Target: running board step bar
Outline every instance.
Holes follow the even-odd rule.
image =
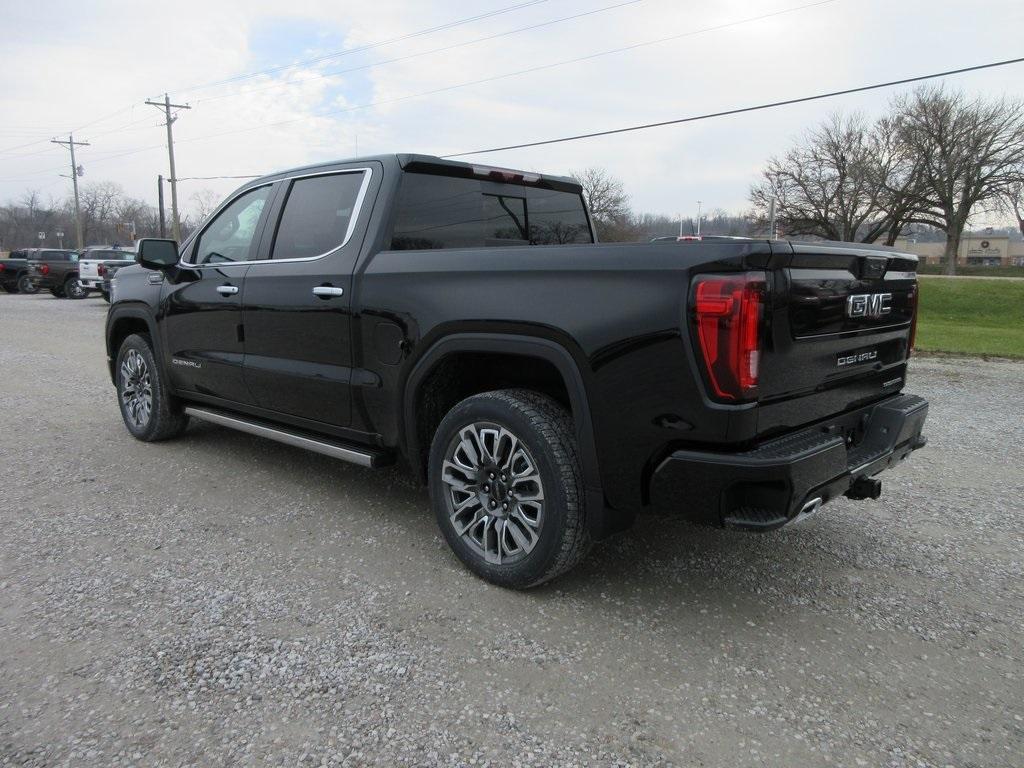
[[[292,446],[305,449],[362,466],[373,468],[391,463],[390,454],[330,441],[319,437],[314,437],[277,426],[271,426],[262,422],[247,419],[237,415],[199,407],[187,406],[183,411],[189,416],[243,432]]]

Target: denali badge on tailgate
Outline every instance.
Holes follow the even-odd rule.
[[[837,367],[844,367],[861,363],[869,362],[877,359],[878,353],[876,349],[872,349],[839,355],[837,359]]]
[[[846,304],[846,316],[852,318],[860,317],[873,318],[878,318],[890,313],[891,309],[892,293],[876,293],[874,294],[856,294],[848,296]]]

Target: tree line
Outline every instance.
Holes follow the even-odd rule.
[[[145,201],[129,196],[119,184],[109,181],[81,184],[79,198],[84,244],[89,245],[131,245],[135,238],[160,236],[159,209]],[[75,248],[74,198],[44,200],[38,191],[30,191],[14,202],[0,206],[0,251],[39,246]],[[211,211],[216,201],[215,193],[202,189],[191,197],[195,212],[182,221],[183,237]],[[37,238],[40,231],[47,236],[42,242]],[[169,232],[170,222],[168,213],[166,225]],[[57,232],[63,232],[63,238],[58,237]]]

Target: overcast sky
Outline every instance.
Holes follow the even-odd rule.
[[[1024,1],[1010,0],[964,3],[959,0],[790,0],[697,2],[690,0],[499,0],[480,1],[349,0],[117,2],[32,2],[0,0],[4,53],[0,76],[0,201],[9,201],[31,188],[58,198],[70,192],[67,151],[47,141],[74,128],[76,139],[92,142],[77,153],[87,182],[114,180],[131,194],[155,202],[157,173],[168,174],[165,134],[158,111],[141,103],[169,91],[173,101],[192,105],[174,125],[179,178],[257,174],[322,160],[399,151],[444,154],[670,119],[1016,57],[1024,54]],[[742,210],[764,160],[832,110],[882,112],[893,91],[876,92],[691,124],[475,157],[478,162],[557,173],[599,165],[623,179],[636,209],[671,214],[694,212],[698,198],[707,209]],[[1024,64],[951,78],[947,84],[978,95],[1024,97]],[[182,202],[203,188],[225,195],[241,181],[181,181]]]

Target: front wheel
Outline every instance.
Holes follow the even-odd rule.
[[[521,589],[541,584],[571,569],[585,556],[590,544],[585,523],[583,486],[571,414],[552,399],[529,390],[500,390],[472,396],[456,405],[443,419],[433,439],[429,462],[429,481],[433,506],[441,531],[458,558],[478,576],[500,586]]]
[[[116,363],[116,385],[120,409],[126,428],[137,439],[147,442],[159,441],[177,436],[188,426],[188,416],[183,413],[180,406],[170,394],[164,377],[156,363],[148,338],[137,333],[127,337],[121,346]]]

